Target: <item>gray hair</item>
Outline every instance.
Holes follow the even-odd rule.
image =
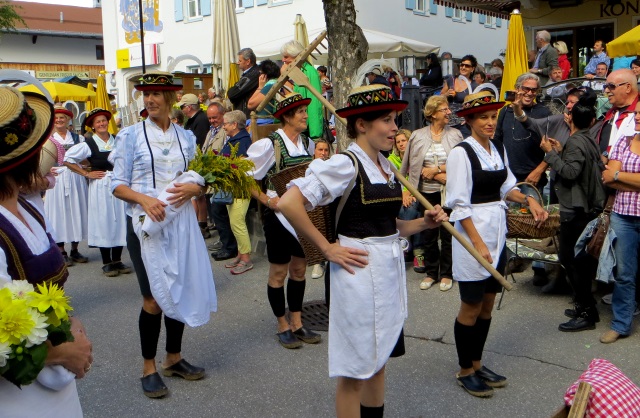
[[[536,37],[542,40],[546,43],[549,43],[551,39],[551,36],[549,32],[545,30],[542,30],[537,32]]]
[[[208,89],[208,92],[211,92],[216,93],[216,90],[212,87]]]
[[[224,121],[230,123],[238,123],[238,129],[245,129],[246,125],[246,116],[244,112],[239,110],[234,110],[224,114]]]
[[[528,80],[535,80],[539,88],[540,86],[540,80],[538,76],[534,74],[530,73],[524,73],[518,77],[515,84],[515,88],[517,89],[521,88],[524,82]]]
[[[304,46],[299,42],[295,40],[291,40],[283,45],[280,50],[282,55],[286,55],[293,58],[297,57],[304,49]]]
[[[256,56],[255,54],[251,48],[242,48],[237,54],[237,55],[242,56],[244,60],[249,60],[251,64],[255,64],[256,62]]]

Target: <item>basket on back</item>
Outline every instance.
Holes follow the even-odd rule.
[[[530,212],[526,213],[515,213],[510,210],[507,213],[507,225],[508,229],[507,238],[538,239],[552,237],[556,235],[560,227],[560,216],[559,212],[549,214],[548,219],[538,228],[533,216]],[[514,188],[521,185],[527,185],[535,190],[541,204],[543,200],[541,195],[537,188],[526,182],[520,182],[515,185]],[[507,192],[505,196],[509,193]]]
[[[316,228],[326,237],[329,242],[335,242],[335,215],[331,209],[330,205],[320,206],[308,212],[308,216]],[[270,177],[272,183],[278,196],[282,196],[287,190],[286,186],[292,180],[304,176],[309,162],[286,168],[277,172]],[[304,251],[307,265],[315,265],[325,260],[324,256],[317,247],[299,235],[298,238]]]

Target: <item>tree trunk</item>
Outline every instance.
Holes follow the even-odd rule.
[[[361,29],[356,23],[356,13],[353,0],[323,0],[329,48],[329,64],[331,68],[334,102],[336,108],[344,107],[351,87],[351,80],[359,66],[367,60],[368,43]],[[340,123],[336,123],[338,143],[338,150],[344,150],[352,140],[346,136],[346,128]]]

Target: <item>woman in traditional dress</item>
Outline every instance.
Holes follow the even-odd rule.
[[[41,183],[39,172],[40,149],[49,136],[53,121],[53,106],[42,96],[30,93],[22,93],[10,87],[1,87],[0,138],[16,138],[15,142],[3,141],[0,151],[0,231],[3,237],[0,241],[0,286],[12,281],[27,280],[30,284],[55,283],[62,287],[69,276],[63,257],[45,225],[43,214],[19,194],[20,190],[30,190],[34,184]],[[75,380],[84,377],[92,365],[91,345],[79,320],[71,317],[71,330],[75,341],[48,347],[44,368],[33,383],[19,388],[12,383],[0,376],[0,416],[23,418],[54,416],[77,418],[83,417]]]
[[[408,175],[410,183],[419,190],[426,199],[432,204],[444,204],[443,193],[447,177],[447,157],[453,147],[464,139],[459,130],[448,126],[451,113],[447,99],[442,96],[430,96],[424,108],[424,116],[431,123],[427,126],[414,131],[410,138],[400,172],[404,175]],[[441,291],[448,291],[453,286],[452,274],[451,235],[443,226],[437,229],[432,229],[424,231],[414,250],[414,271],[427,274],[420,283],[420,289],[426,290],[439,281],[439,287]],[[450,210],[446,209],[449,215]]]
[[[104,276],[113,277],[131,272],[131,268],[122,263],[121,258],[123,247],[126,243],[126,229],[125,206],[123,201],[114,197],[111,192],[111,181],[113,166],[107,159],[114,146],[114,138],[108,131],[109,121],[112,116],[109,111],[99,108],[95,108],[85,118],[83,125],[93,130],[93,135],[83,142],[73,146],[66,153],[64,158],[65,166],[75,173],[89,179],[89,192],[88,203],[90,218],[88,229],[88,245],[100,248],[103,265],[102,269]],[[91,170],[84,169],[79,163],[87,159],[91,166]]]
[[[89,260],[77,250],[79,242],[87,239],[88,231],[88,203],[87,180],[80,175],[75,173],[63,165],[57,170],[58,175],[55,187],[47,191],[45,197],[45,213],[53,227],[53,235],[68,267],[76,263],[85,263]],[[73,117],[73,113],[62,106],[55,106],[55,112],[54,131],[50,139],[60,146],[58,154],[59,160],[63,161],[64,151],[85,140],[82,136],[68,130],[69,124]],[[71,241],[71,251],[69,255],[65,250],[64,245]]]
[[[263,226],[267,247],[267,256],[270,263],[267,292],[269,302],[277,321],[277,339],[283,347],[290,349],[302,347],[302,342],[313,344],[321,342],[320,335],[303,326],[301,314],[306,284],[305,278],[306,268],[305,254],[290,225],[277,209],[278,197],[270,177],[285,168],[311,161],[314,154],[314,143],[302,133],[307,129],[307,107],[311,100],[305,99],[297,92],[280,99],[273,117],[282,121],[282,127],[268,137],[254,142],[247,152],[248,158],[256,164],[252,176],[258,181],[263,181],[262,191],[253,190],[252,195],[264,206],[263,215]],[[290,313],[289,322],[285,316],[286,305],[285,300],[285,280],[289,274],[286,296]]]
[[[505,200],[527,205],[540,225],[548,216],[533,196],[524,194],[514,187],[516,180],[508,165],[508,159],[501,143],[494,143],[491,139],[495,133],[499,108],[503,106],[505,102],[496,102],[491,92],[480,92],[466,97],[458,116],[464,117],[473,134],[451,150],[447,160],[447,187],[446,206],[452,209],[451,221],[455,223],[455,227],[475,248],[481,255],[499,271],[503,271],[506,263],[506,237],[507,229]],[[473,396],[486,397],[493,395],[493,387],[504,387],[507,383],[507,378],[491,371],[482,364],[482,353],[490,327],[492,311],[496,294],[502,289],[499,283],[457,240],[452,242],[453,268],[453,277],[458,281],[461,301],[461,306],[454,325],[454,333],[460,370],[456,376],[458,384]]]
[[[356,88],[349,94],[347,107],[337,111],[338,115],[347,118],[347,133],[356,141],[349,146],[347,154],[338,154],[326,161],[316,160],[310,164],[305,177],[291,182],[289,191],[280,200],[278,207],[286,216],[299,233],[316,245],[330,262],[331,309],[329,331],[329,375],[337,378],[336,409],[338,417],[381,417],[384,409],[384,369],[389,357],[404,355],[403,323],[407,315],[406,282],[403,253],[400,236],[408,236],[428,228],[433,228],[446,219],[446,214],[438,207],[417,220],[405,221],[397,219],[402,200],[402,190],[390,167],[390,163],[380,152],[391,150],[398,130],[395,121],[398,112],[407,107],[407,101],[393,100],[390,88],[376,84]],[[326,205],[339,198],[342,209],[337,226],[338,242],[330,243],[314,226],[305,212],[319,205]]]
[[[115,147],[108,160],[114,165],[111,184],[113,194],[127,203],[127,245],[138,279],[143,299],[139,320],[139,327],[143,360],[142,387],[145,395],[152,398],[163,397],[169,392],[157,371],[155,359],[163,312],[166,332],[166,356],[161,370],[164,376],[178,376],[188,380],[202,379],[205,369],[189,364],[181,355],[182,336],[185,323],[191,326],[204,325],[210,318],[210,313],[217,308],[215,289],[206,247],[190,199],[205,194],[204,182],[172,183],[179,173],[187,171],[189,161],[195,156],[195,135],[172,123],[169,117],[172,105],[177,101],[175,91],[183,86],[173,84],[173,78],[169,73],[155,72],[144,74],[135,88],[143,93],[144,104],[149,114],[148,119],[120,131],[115,140]],[[170,221],[164,222],[169,213],[175,216]]]

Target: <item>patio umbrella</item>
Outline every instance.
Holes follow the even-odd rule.
[[[237,53],[240,49],[239,35],[234,2],[231,0],[216,0],[215,3],[213,55],[213,81],[215,87],[223,87],[227,89],[238,81],[239,75],[237,64],[235,64]]]
[[[96,107],[111,111],[111,102],[108,95],[105,76],[106,72],[102,71],[98,77],[97,81],[96,98],[94,102]],[[118,131],[117,125],[116,124],[115,117],[112,117],[109,122],[109,126],[108,130],[112,135],[116,135]]]
[[[301,14],[296,14],[294,22],[294,39],[302,44],[306,48],[309,44],[309,39],[306,24]],[[311,63],[311,56],[306,59]]]
[[[607,53],[609,57],[634,56],[640,55],[640,26],[637,26],[615,39],[607,43]]]
[[[507,90],[513,90],[517,78],[528,71],[528,55],[521,13],[516,9],[511,14],[508,32],[506,52],[501,90],[504,94]]]
[[[96,107],[94,103],[93,99],[90,99],[85,102],[85,111],[89,111]],[[88,84],[87,82],[87,89],[91,91],[95,91],[93,84],[94,83],[89,82]]]
[[[42,83],[44,87],[50,94],[54,102],[64,102],[70,100],[78,102],[85,102],[96,97],[96,93],[85,88],[70,84],[50,81]],[[36,93],[43,94],[36,85],[28,85],[18,89],[21,91],[35,92]]]

